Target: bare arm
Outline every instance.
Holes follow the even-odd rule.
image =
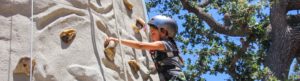
[[[151,42],[150,43],[146,42],[142,42],[131,40],[121,39],[121,43],[127,46],[138,49],[149,50],[165,50],[164,45],[161,41]],[[119,42],[119,40],[115,38],[109,37],[107,41],[112,41]]]

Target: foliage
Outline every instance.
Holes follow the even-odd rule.
[[[271,74],[268,68],[265,67],[262,63],[264,59],[265,54],[267,50],[270,45],[268,36],[267,27],[269,23],[269,14],[264,11],[270,8],[270,2],[265,0],[258,0],[260,1],[252,0],[210,0],[210,4],[202,8],[205,12],[210,13],[210,11],[218,11],[212,15],[219,23],[227,24],[226,23],[225,19],[218,19],[219,16],[223,16],[226,17],[226,15],[230,14],[231,23],[230,28],[238,30],[242,27],[246,27],[251,31],[249,35],[246,36],[234,37],[219,33],[210,28],[204,21],[198,18],[195,14],[191,13],[184,9],[180,1],[181,0],[149,0],[146,5],[148,12],[154,12],[162,14],[167,15],[176,19],[182,23],[180,27],[181,27],[183,31],[180,31],[177,37],[177,41],[180,42],[180,46],[182,53],[191,55],[198,58],[188,58],[188,59],[185,65],[186,68],[185,73],[189,81],[199,81],[206,80],[200,75],[206,74],[215,75],[219,73],[224,73],[230,75],[232,80],[261,80],[265,77],[269,77],[268,79],[272,81],[277,80]],[[246,41],[250,44],[247,48],[246,51],[241,53],[236,63],[235,61],[233,69],[231,63],[234,57],[239,53]],[[189,0],[190,4],[195,7],[200,3],[206,0]]]

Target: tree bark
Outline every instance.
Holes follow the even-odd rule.
[[[282,80],[282,81],[287,79],[288,77],[289,69],[293,58],[295,54],[294,55],[295,51],[293,49],[293,39],[292,37],[293,35],[291,31],[292,29],[287,24],[286,14],[287,0],[279,0],[281,1],[275,0],[274,3],[271,8],[270,13],[270,20],[272,29],[271,32],[271,44],[269,49],[268,49],[264,64],[269,68],[273,74],[273,75],[277,77],[277,79]]]
[[[287,9],[288,10],[299,10],[300,8],[300,0],[289,0],[288,4],[290,4],[286,7]]]

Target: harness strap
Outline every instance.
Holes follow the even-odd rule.
[[[166,53],[168,58],[169,57],[179,56],[179,52],[178,51],[174,51],[172,52],[168,52]]]

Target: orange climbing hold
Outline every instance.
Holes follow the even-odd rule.
[[[72,42],[76,35],[76,30],[73,28],[68,28],[64,30],[63,30],[60,35],[61,40],[65,43],[70,44]]]

